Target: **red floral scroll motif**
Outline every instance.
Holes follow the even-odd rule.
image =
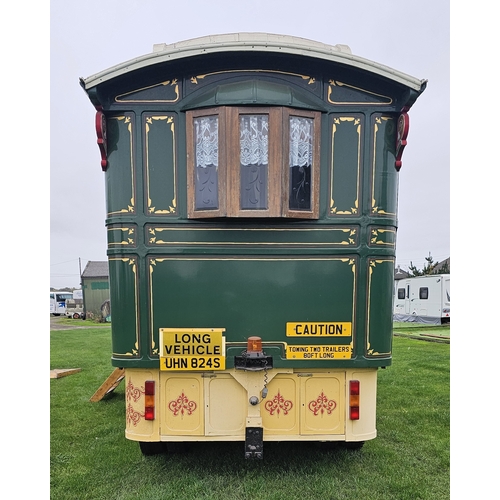
[[[169,410],[173,412],[174,416],[181,415],[181,418],[185,414],[190,415],[196,410],[197,404],[193,401],[189,401],[183,391],[180,396],[176,399],[169,402],[168,406]]]
[[[293,406],[293,403],[289,400],[285,400],[281,394],[279,388],[277,395],[271,400],[267,401],[265,405],[265,409],[272,415],[276,412],[278,417],[281,411],[285,415],[287,415],[289,411]]]
[[[145,392],[144,388],[140,389],[140,388],[134,386],[130,378],[129,379],[129,380],[126,387],[126,400],[129,401],[134,400],[132,401],[137,402],[141,396],[141,395],[145,393]]]
[[[139,412],[135,410],[132,404],[137,402],[145,392],[144,387],[140,388],[135,386],[132,382],[131,378],[129,378],[126,388],[125,393],[126,400],[128,404],[126,410],[126,420],[128,425],[133,424],[135,427],[139,421],[144,417],[144,413]]]
[[[129,403],[126,410],[126,416],[127,424],[133,424],[135,427],[139,421],[144,417],[144,414],[136,411],[130,403]]]
[[[327,396],[322,391],[316,400],[311,401],[308,405],[309,410],[316,416],[319,414],[323,415],[326,410],[326,414],[331,414],[338,404],[333,400],[329,400]]]

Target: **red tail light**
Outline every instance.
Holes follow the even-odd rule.
[[[155,382],[149,380],[145,382],[145,409],[144,414],[145,420],[154,420],[155,416]]]
[[[349,418],[352,420],[359,420],[360,415],[359,406],[360,385],[359,381],[355,380],[351,380],[349,384]]]

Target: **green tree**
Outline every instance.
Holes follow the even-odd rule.
[[[410,261],[409,271],[410,277],[421,276],[426,275],[435,274],[435,269],[438,263],[433,261],[434,259],[429,251],[429,256],[425,258],[426,263],[421,271],[414,265],[412,261]]]
[[[438,272],[436,269],[435,273],[444,274],[449,274],[450,272],[450,267],[448,263],[449,262],[445,262],[440,268]]]

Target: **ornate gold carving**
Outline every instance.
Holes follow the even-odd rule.
[[[396,230],[392,229],[386,229],[379,228],[371,230],[370,245],[385,245],[393,247],[395,246],[395,240]],[[382,235],[387,234],[393,236],[393,241],[385,241],[381,239]]]
[[[108,213],[108,216],[117,214],[122,213],[131,213],[135,212],[135,207],[134,192],[135,188],[134,165],[133,151],[132,126],[132,121],[130,116],[120,116],[116,117],[112,117],[108,118],[108,122],[114,120],[123,121],[123,123],[127,125],[127,130],[129,134],[130,154],[131,178],[131,187],[132,195],[131,193],[130,203],[126,208],[116,211]],[[108,157],[109,160],[109,154]]]
[[[125,353],[113,353],[114,355],[123,356],[137,356],[139,353],[139,334],[138,293],[137,270],[137,262],[136,258],[130,257],[110,257],[108,262],[116,261],[120,261],[126,263],[128,263],[131,269],[134,276],[134,296],[135,318],[135,331],[136,339],[133,348],[129,351]]]
[[[180,97],[179,87],[177,78],[172,80],[169,80],[153,85],[133,90],[115,97],[115,102],[137,103],[144,102],[174,103],[178,101]],[[123,97],[142,91],[153,88],[161,86],[168,86],[167,85],[174,86],[174,92],[176,95],[175,99],[123,99]]]
[[[372,176],[372,205],[371,209],[373,214],[395,216],[395,213],[387,212],[378,206],[375,197],[375,176],[376,156],[377,138],[377,134],[379,129],[379,125],[384,121],[394,120],[392,117],[381,116],[383,117],[377,117],[375,118],[373,146],[373,153]]]
[[[384,263],[388,263],[394,266],[394,259],[370,259],[368,269],[369,273],[368,280],[368,297],[367,306],[368,315],[367,313],[366,342],[366,350],[368,355],[374,356],[384,354],[386,355],[391,353],[380,353],[376,351],[371,347],[370,338],[370,316],[371,294],[371,290],[372,278],[373,272],[376,266]]]
[[[353,215],[358,213],[359,207],[359,198],[358,200],[359,192],[360,179],[361,155],[361,124],[359,118],[351,117],[335,117],[333,121],[332,132],[332,148],[331,171],[331,176],[332,180],[330,188],[331,189],[330,202],[330,214],[339,215]],[[335,201],[333,197],[334,175],[334,144],[335,134],[337,130],[337,126],[344,122],[352,123],[352,125],[356,127],[356,132],[358,135],[358,157],[357,174],[356,197],[350,210],[339,210],[337,206],[335,206]]]
[[[350,105],[354,104],[359,105],[388,105],[392,104],[392,99],[391,97],[376,93],[357,87],[339,81],[333,80],[329,80],[328,94],[327,98],[329,103],[339,105]],[[353,101],[335,101],[331,100],[332,88],[336,86],[337,87],[346,87],[362,93],[370,95],[379,97],[385,100],[385,102],[375,101],[377,102]]]
[[[292,76],[299,77],[304,80],[308,80],[308,85],[315,83],[315,78],[311,76],[294,73],[281,71],[277,70],[262,70],[256,69],[252,70],[248,69],[242,70],[230,70],[214,72],[209,73],[200,75],[192,76],[190,79],[191,83],[198,84],[198,80],[201,80],[207,77],[219,74],[234,73],[261,72],[259,73],[271,73],[282,74]]]
[[[274,245],[278,246],[283,245],[312,246],[316,247],[320,246],[337,245],[355,246],[357,243],[357,228],[336,228],[314,229],[267,229],[263,228],[255,229],[231,229],[225,228],[221,230],[225,232],[235,231],[239,232],[244,231],[249,231],[270,232],[275,233],[280,231],[289,232],[325,231],[330,234],[336,232],[340,232],[346,235],[343,240],[339,241],[318,242],[316,241],[308,243],[307,242],[289,241],[285,242],[281,241],[272,242],[260,241],[245,242],[237,241],[213,241],[212,239],[192,241],[193,240],[186,241],[172,240],[166,241],[158,238],[158,234],[165,231],[170,232],[178,232],[201,231],[205,232],[222,231],[218,228],[192,228],[188,229],[184,228],[162,227],[148,227],[148,240],[149,244],[154,245],[229,245]]]
[[[145,129],[146,137],[146,176],[147,194],[148,214],[175,214],[177,209],[176,177],[176,154],[175,147],[176,143],[175,130],[175,124],[173,116],[148,116],[146,119]],[[166,121],[167,124],[170,124],[170,128],[172,133],[172,141],[173,145],[172,150],[173,182],[173,188],[174,196],[168,209],[157,209],[153,206],[150,194],[150,184],[149,161],[149,145],[148,136],[150,128],[154,121]]]
[[[119,231],[123,233],[121,236],[120,241],[114,242],[110,242],[107,246],[120,245],[136,245],[135,237],[136,237],[135,233],[135,229],[131,227],[125,227],[117,228],[111,227],[113,228],[108,228],[108,231]]]

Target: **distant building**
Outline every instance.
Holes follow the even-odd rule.
[[[450,273],[450,257],[448,257],[448,258],[442,261],[437,263],[433,273],[437,274]]]
[[[410,275],[409,273],[405,271],[400,268],[400,265],[398,265],[395,269],[394,275],[394,279],[397,280],[408,278]]]
[[[82,283],[84,310],[86,315],[102,315],[101,307],[110,299],[109,282],[109,269],[107,261],[88,261],[81,277]]]

